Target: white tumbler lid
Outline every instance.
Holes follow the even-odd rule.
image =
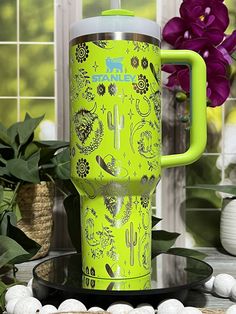
[[[114,9],[112,10],[103,11],[101,16],[94,17],[83,19],[73,24],[70,29],[70,40],[82,36],[91,34],[102,33],[111,33],[115,32],[128,33],[140,34],[150,36],[160,40],[160,26],[153,21],[143,18],[139,17],[135,17],[133,12],[131,11],[119,9]]]

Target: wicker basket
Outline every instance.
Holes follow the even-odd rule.
[[[50,182],[43,182],[40,184],[27,184],[20,187],[17,197],[17,202],[19,206],[22,218],[17,224],[17,225],[27,236],[35,241],[42,246],[38,252],[32,259],[40,258],[46,256],[49,250],[52,233],[53,219],[53,211],[52,213],[54,198],[54,185]]]

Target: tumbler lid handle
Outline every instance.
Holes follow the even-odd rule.
[[[112,9],[108,10],[102,11],[102,16],[118,16],[116,15],[125,16],[134,16],[134,12],[129,10],[121,9]]]

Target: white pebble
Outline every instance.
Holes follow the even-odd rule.
[[[42,306],[41,302],[37,299],[33,297],[27,297],[18,300],[14,308],[13,314],[34,314],[39,311],[42,307]]]
[[[236,283],[235,283],[232,288],[231,291],[231,295],[232,299],[236,300]]]
[[[203,312],[198,309],[194,307],[186,307],[179,313],[184,314],[203,314],[201,313]]]
[[[87,310],[84,304],[81,302],[75,299],[68,299],[64,301],[63,301],[58,308],[58,312],[75,311],[87,311]]]
[[[179,300],[175,299],[168,299],[159,304],[158,308],[158,314],[177,314],[181,313],[181,312],[184,308],[184,306]]]
[[[134,308],[136,309],[132,309],[132,310],[127,313],[129,314],[150,314],[150,313],[147,309],[139,308]]]
[[[32,278],[28,281],[27,286],[28,288],[32,288],[33,278]]]
[[[231,306],[230,306],[225,313],[226,314],[236,314],[236,304],[235,304]]]
[[[9,314],[13,314],[14,310],[14,308],[16,304],[19,299],[20,298],[13,298],[15,299],[11,299],[7,302],[6,307],[6,312]]]
[[[150,304],[146,303],[142,303],[140,304],[136,307],[142,309],[146,310],[151,314],[155,314],[155,310],[154,309]]]
[[[55,313],[57,312],[57,308],[55,306],[51,305],[45,305],[40,309],[39,314],[50,314]]]
[[[103,311],[105,310],[99,307],[94,306],[96,307],[92,307],[87,311],[90,312],[96,312]]]
[[[11,287],[7,290],[7,291],[5,295],[5,301],[7,302],[12,299],[18,298],[31,297],[32,295],[32,293],[30,289],[23,285],[15,285]]]
[[[107,310],[109,312],[112,314],[128,314],[133,308],[131,304],[127,302],[121,301],[117,302],[115,302],[110,305]]]
[[[214,282],[215,278],[215,276],[212,276],[206,283],[205,281],[204,288],[205,290],[209,292],[211,292],[213,289]]]
[[[223,297],[229,297],[231,294],[231,290],[235,283],[236,283],[234,277],[228,274],[220,274],[215,277],[213,288],[215,293],[220,296]]]

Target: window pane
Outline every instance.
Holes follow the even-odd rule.
[[[144,17],[150,19],[155,20],[156,18],[156,0],[150,0],[146,1],[140,0],[136,0],[135,3],[135,5],[133,1],[123,1],[122,4],[122,8],[134,11],[136,16]]]
[[[20,83],[20,90],[21,96],[54,96],[54,47],[50,45],[22,45],[20,49],[20,72],[21,76]]]
[[[53,41],[54,19],[54,10],[53,6],[54,2],[53,0],[20,0],[20,41]]]
[[[226,0],[225,3],[227,5],[229,13],[230,19],[230,24],[226,32],[226,34],[230,34],[235,30],[236,26],[236,0]],[[231,97],[236,97],[236,60],[236,53],[234,53],[234,57],[233,55],[234,61],[232,65],[231,64],[232,71],[234,74],[231,79],[232,82],[231,87]]]
[[[202,156],[198,161],[186,167],[186,186],[194,186],[198,184],[218,184],[221,180],[221,170],[217,169],[217,164],[219,156]],[[197,188],[195,189],[187,188],[186,191],[186,208],[220,208],[221,204],[221,200],[214,191],[201,189]]]
[[[225,104],[225,124],[224,129],[223,140],[222,142],[224,155],[219,157],[219,159],[218,163],[221,168],[225,170],[225,173],[226,183],[236,183],[236,179],[235,175],[236,175],[235,169],[236,159],[236,140],[235,142],[236,134],[236,100],[228,100]]]
[[[1,67],[0,74],[0,96],[16,96],[17,94],[17,72],[16,67],[17,69],[16,60],[16,46],[14,45],[0,45],[0,63]]]
[[[217,153],[221,152],[221,148],[222,128],[222,122],[223,124],[222,117],[222,107],[210,108],[212,107],[207,107],[207,124],[208,130],[207,139],[207,143],[206,152],[209,153]]]
[[[6,127],[10,127],[9,126],[17,121],[17,101],[14,99],[0,99],[0,120],[2,124]]]
[[[0,3],[0,41],[16,41],[16,0],[1,0]]]
[[[236,0],[225,0],[225,3],[228,9],[230,18],[230,24],[226,32],[228,34],[230,33],[235,29],[236,25]]]
[[[52,100],[28,100],[30,99],[24,100],[25,99],[21,100],[20,109],[20,119],[23,120],[26,112],[30,114],[33,117],[37,117],[42,115],[46,115],[45,116],[43,120],[38,127],[35,132],[35,138],[40,140],[44,139],[45,140],[49,140],[56,139],[56,135],[55,116],[55,110],[54,101]]]
[[[156,0],[150,0],[146,1],[140,0],[132,1],[127,1],[123,0],[122,2],[121,0],[121,5],[122,9],[126,9],[134,11],[136,16],[144,17],[147,18],[155,20],[156,16]],[[87,0],[83,1],[83,18],[101,15],[101,11],[105,10],[110,9],[110,2],[109,0],[99,1],[90,0]]]
[[[83,18],[97,16],[101,15],[101,12],[110,8],[110,0],[96,1],[96,2],[93,0],[86,0],[84,1],[83,2]]]

